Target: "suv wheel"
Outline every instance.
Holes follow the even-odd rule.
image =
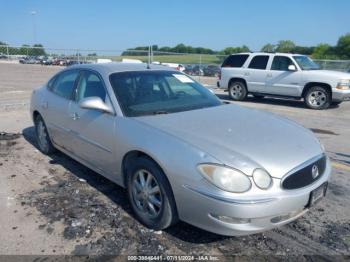
[[[304,101],[307,107],[311,108],[312,109],[320,110],[325,109],[329,107],[331,103],[331,96],[329,92],[325,87],[319,86],[314,86],[309,89],[306,93],[304,97]]]
[[[140,221],[148,227],[155,230],[161,230],[166,228],[173,224],[177,221],[177,214],[175,202],[170,185],[165,176],[165,175],[155,162],[146,157],[140,157],[130,162],[130,164],[127,169],[127,188],[129,200],[132,208],[139,221]]]
[[[240,81],[234,81],[236,82],[232,82],[229,87],[229,95],[231,99],[237,101],[241,101],[245,99],[247,95],[248,92],[247,91],[246,85],[242,82]]]

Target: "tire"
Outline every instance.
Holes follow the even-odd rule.
[[[48,133],[47,128],[43,119],[41,116],[42,115],[37,115],[34,122],[35,122],[35,126],[36,136],[37,143],[41,152],[48,155],[54,153],[56,150],[53,145],[50,138]]]
[[[326,109],[330,106],[331,102],[331,95],[327,88],[320,86],[313,86],[308,90],[304,96],[304,102],[307,107],[313,109],[319,110]]]
[[[247,88],[244,82],[240,81],[235,81],[231,83],[229,87],[229,95],[231,99],[236,101],[240,101],[244,100],[247,96],[248,90],[247,92]]]
[[[159,166],[152,160],[146,157],[140,157],[129,161],[129,165],[127,167],[127,188],[129,201],[134,212],[134,213],[139,221],[149,228],[156,230],[162,230],[176,223],[178,219],[176,206],[171,187],[165,175]],[[141,177],[143,176],[143,184],[146,185],[142,187]],[[149,186],[146,186],[148,182]],[[152,191],[157,193],[151,193]]]
[[[253,97],[256,99],[262,99],[266,96],[262,95],[257,95],[253,94]]]

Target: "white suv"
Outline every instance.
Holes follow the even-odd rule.
[[[304,55],[277,53],[242,53],[229,56],[222,65],[221,72],[221,78],[217,86],[228,91],[230,96],[234,100],[244,100],[249,93],[258,98],[262,98],[267,95],[271,96],[301,99],[303,98],[307,107],[314,109],[323,109],[327,108],[332,104],[340,104],[342,101],[350,99],[350,74],[341,72],[322,70],[308,57]]]

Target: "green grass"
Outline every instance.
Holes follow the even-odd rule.
[[[155,56],[153,57],[153,61],[168,63],[190,64],[199,64],[200,62],[203,64],[221,64],[222,62],[222,57],[218,57],[215,55],[201,55],[201,59],[199,55],[163,55],[161,56]],[[113,60],[114,61],[120,61],[124,58],[133,59],[137,59],[147,63],[149,57],[145,56],[99,56],[99,58],[108,58]]]

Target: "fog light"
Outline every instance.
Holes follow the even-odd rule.
[[[251,219],[247,218],[238,218],[226,216],[211,214],[210,215],[210,216],[218,220],[226,223],[235,224],[247,224],[251,222]]]

